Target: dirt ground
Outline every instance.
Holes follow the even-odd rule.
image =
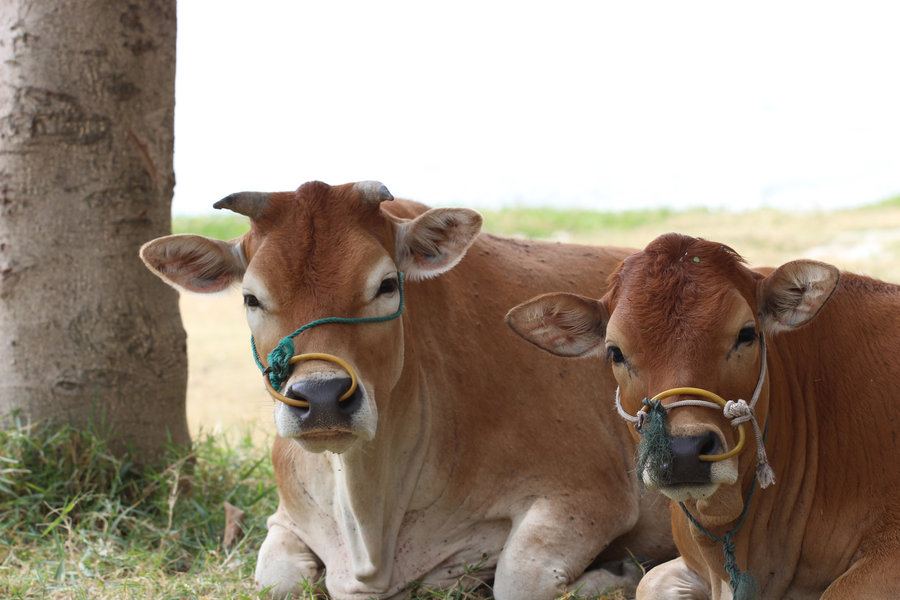
[[[678,231],[726,243],[742,254],[752,266],[776,266],[796,258],[810,258],[834,264],[842,268],[900,283],[900,209],[873,209],[831,214],[809,214],[786,218],[784,214],[764,211],[747,215],[727,213],[710,215],[685,221],[678,214],[665,223],[624,232],[602,232],[602,239],[580,238],[571,241],[642,247],[659,234],[668,231]],[[228,436],[251,434],[261,442],[272,438],[272,401],[264,390],[261,376],[252,359],[249,335],[239,290],[216,296],[182,294],[180,305],[188,339],[189,371],[188,400],[188,419],[193,436],[200,432],[227,432]],[[572,237],[562,232],[555,237],[565,240]]]

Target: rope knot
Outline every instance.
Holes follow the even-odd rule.
[[[275,389],[280,389],[282,384],[290,375],[291,368],[290,359],[295,355],[295,345],[290,337],[286,337],[278,344],[268,356],[269,367],[271,371],[269,375],[270,382]]]
[[[725,417],[731,420],[732,425],[736,426],[741,423],[751,421],[754,417],[754,412],[751,406],[743,399],[739,399],[735,401],[727,401],[723,410]]]

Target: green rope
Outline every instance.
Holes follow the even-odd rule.
[[[645,398],[642,403],[649,408],[649,413],[641,423],[640,431],[642,438],[638,447],[637,464],[637,470],[639,481],[644,482],[646,476],[650,483],[658,487],[667,483],[673,462],[673,457],[666,428],[667,409],[663,406],[661,400],[651,401]]]
[[[268,373],[270,381],[274,389],[279,390],[284,381],[290,376],[291,366],[289,361],[295,354],[294,337],[311,328],[320,325],[334,323],[374,323],[392,320],[397,318],[403,313],[404,301],[403,272],[398,272],[399,291],[400,295],[398,310],[390,315],[379,317],[356,318],[330,317],[314,320],[281,339],[279,343],[268,356],[268,368],[264,367],[260,360],[253,336],[251,334],[251,346],[255,362],[258,367],[264,374]]]
[[[725,560],[724,567],[729,576],[734,600],[753,600],[758,598],[759,586],[752,574],[741,572],[736,563],[734,537],[744,522],[748,514],[750,505],[756,488],[757,478],[755,476],[742,513],[734,527],[725,533],[724,537],[717,536],[701,525],[689,512],[683,502],[679,502],[680,507],[693,525],[709,538],[722,543]]]

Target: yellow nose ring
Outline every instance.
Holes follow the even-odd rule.
[[[653,397],[650,402],[661,400],[670,396],[683,395],[692,395],[701,397],[716,403],[724,410],[727,403],[727,401],[718,395],[710,391],[699,388],[687,387],[679,387],[670,389],[662,392]],[[742,422],[737,426],[739,438],[737,444],[729,451],[723,453],[711,455],[699,455],[698,460],[708,462],[716,462],[728,459],[736,455],[741,452],[745,444],[746,436],[746,422]],[[691,405],[691,401],[676,402],[675,405]],[[646,405],[641,412],[648,412]]]
[[[308,353],[292,356],[289,361],[290,365],[300,362],[310,360],[321,360],[335,363],[345,370],[350,375],[351,381],[350,387],[337,401],[343,402],[352,396],[358,388],[358,379],[355,371],[349,363],[339,357],[325,353]],[[272,385],[268,372],[264,372],[264,380],[267,391],[273,398],[291,406],[305,408],[309,408],[309,402],[303,400],[290,398],[278,392]]]

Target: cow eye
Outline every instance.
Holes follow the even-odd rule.
[[[608,361],[610,361],[615,364],[622,364],[625,362],[625,358],[620,348],[616,346],[608,346],[606,356]]]
[[[383,280],[375,296],[389,295],[397,291],[399,284],[397,277],[390,277],[390,278]]]
[[[746,327],[741,329],[739,333],[736,341],[735,346],[739,346],[743,344],[749,344],[755,341],[758,337],[755,327]]]
[[[261,306],[260,302],[256,296],[251,294],[244,294],[243,299],[245,307],[252,308],[256,308]]]

